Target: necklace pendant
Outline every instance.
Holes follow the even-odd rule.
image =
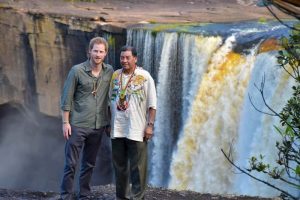
[[[126,90],[121,90],[119,96],[120,99],[123,100],[125,99],[126,94]]]
[[[119,101],[117,104],[117,108],[119,111],[123,111],[127,110],[127,109],[129,105],[127,101],[123,100],[124,101],[120,100]]]
[[[95,98],[96,96],[96,91],[92,91],[92,94]]]

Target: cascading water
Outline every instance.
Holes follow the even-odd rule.
[[[247,166],[248,159],[252,156],[259,157],[260,154],[265,156],[266,161],[274,166],[277,154],[273,152],[277,152],[275,145],[274,145],[276,141],[280,141],[280,138],[273,125],[280,127],[279,119],[274,117],[269,116],[256,111],[253,107],[248,99],[244,99],[244,103],[243,110],[240,117],[239,138],[237,148],[240,151],[236,162],[241,166]],[[288,74],[283,72],[278,66],[276,69],[276,52],[266,52],[258,55],[255,61],[255,67],[252,72],[252,76],[246,92],[250,95],[256,108],[267,113],[271,113],[264,105],[261,94],[254,85],[255,83],[259,88],[263,77],[265,78],[264,94],[266,101],[275,111],[279,112],[292,93],[291,88],[294,83],[293,79],[290,78]],[[236,176],[235,185],[235,192],[250,195],[254,193],[261,196],[274,196],[279,193],[261,183],[255,182],[248,177],[238,175],[240,176]],[[264,176],[260,173],[255,173],[256,177],[270,181],[272,181],[266,176]],[[283,189],[285,185],[278,185]],[[279,184],[275,182],[272,184],[276,185]]]
[[[150,184],[157,186],[165,186],[176,189],[187,189],[202,192],[225,194],[231,193],[266,196],[274,196],[279,195],[277,191],[262,186],[245,175],[238,175],[233,172],[232,167],[226,160],[222,153],[221,148],[228,151],[232,145],[234,150],[232,154],[239,165],[247,167],[247,160],[251,155],[264,154],[268,157],[268,161],[274,160],[275,144],[277,136],[272,125],[278,124],[278,120],[266,116],[256,111],[249,101],[248,94],[252,96],[254,102],[261,100],[254,88],[254,84],[260,85],[264,73],[266,78],[266,84],[265,93],[272,107],[279,112],[285,102],[291,95],[291,81],[288,75],[276,66],[276,48],[271,46],[267,52],[259,52],[260,43],[266,39],[277,38],[288,34],[288,29],[278,23],[260,24],[248,21],[248,23],[218,24],[173,28],[158,32],[153,25],[133,28],[128,31],[127,44],[137,47],[139,63],[151,72],[157,84],[158,104],[155,126],[155,136],[150,144],[151,153],[150,176]],[[262,102],[257,107],[264,110]]]
[[[178,189],[187,189],[199,191],[226,193],[231,182],[231,175],[227,172],[231,170],[220,152],[220,148],[228,148],[230,144],[237,136],[237,127],[238,115],[243,98],[245,85],[249,76],[249,72],[251,68],[251,62],[246,62],[246,58],[237,54],[230,52],[235,38],[230,36],[225,42],[224,45],[215,52],[208,67],[208,72],[205,73],[190,110],[191,114],[185,124],[183,133],[178,143],[178,148],[177,152],[173,154],[171,173],[170,187]],[[211,187],[213,183],[215,186]]]
[[[182,105],[182,120],[184,124],[184,122],[190,112],[189,109],[191,104],[199,85],[202,76],[207,66],[212,55],[221,44],[222,40],[220,37],[205,37],[197,36],[186,34],[182,34],[180,37],[181,48],[180,51],[183,51],[178,55],[182,55],[182,66],[183,70],[182,81],[182,96],[183,100]]]
[[[154,139],[154,143],[155,145],[153,149],[153,158],[155,158],[152,162],[158,161],[156,165],[153,165],[152,171],[154,174],[154,182],[164,182],[164,171],[159,169],[165,169],[166,164],[170,163],[170,160],[168,156],[172,153],[172,143],[166,143],[165,145],[163,141],[168,141],[172,138],[167,134],[171,128],[172,125],[170,120],[166,120],[171,118],[172,108],[169,103],[169,102],[173,100],[169,98],[172,96],[165,95],[165,91],[170,91],[171,86],[171,76],[172,66],[172,60],[175,58],[172,58],[172,52],[176,49],[177,41],[177,33],[165,33],[165,39],[162,50],[162,57],[158,74],[157,93],[157,97],[162,100],[157,105],[157,122],[161,128],[156,131],[157,135],[158,134],[162,136]]]

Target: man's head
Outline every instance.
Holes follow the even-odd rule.
[[[89,50],[90,52],[93,48],[95,44],[103,44],[105,48],[106,53],[108,50],[108,44],[106,40],[107,39],[105,39],[102,37],[95,37],[91,39],[89,45]]]
[[[137,58],[137,52],[135,48],[131,46],[126,46],[128,45],[121,47],[120,61],[121,65],[125,71],[131,72],[135,67],[136,66]]]
[[[90,41],[89,48],[89,55],[92,65],[97,65],[102,64],[103,60],[104,62],[105,57],[107,54],[108,48],[108,44],[106,40],[104,38],[100,37],[95,37]]]

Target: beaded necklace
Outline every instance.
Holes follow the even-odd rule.
[[[92,95],[96,98],[97,91],[100,86],[100,82],[97,87],[97,81],[93,81],[93,88]]]
[[[126,93],[128,86],[131,81],[131,80],[133,77],[134,76],[136,67],[135,66],[133,73],[131,74],[129,79],[125,85],[125,87],[123,87],[123,78],[122,80],[123,72],[123,68],[120,74],[120,78],[119,81],[120,79],[119,86],[120,90],[119,95],[119,100],[117,106],[118,110],[122,110],[123,111],[127,109],[128,107],[128,102],[126,100]]]
[[[97,83],[99,79],[99,77],[102,71],[102,64],[100,70],[97,74],[98,75],[93,74],[93,72],[91,72],[94,76],[98,77],[96,81],[93,81],[93,88],[92,92],[91,92],[94,97],[96,98],[97,93],[97,89],[98,90],[100,86],[100,81],[98,85],[97,84]]]

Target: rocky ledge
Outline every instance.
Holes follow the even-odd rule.
[[[271,200],[271,198],[266,198],[245,196],[223,195],[201,194],[196,192],[188,191],[178,191],[161,188],[157,188],[149,187],[146,192],[146,199],[149,200],[259,200],[257,199],[264,200]],[[23,200],[41,199],[50,200],[55,200],[59,198],[58,194],[54,192],[40,192],[24,190],[20,190],[0,189],[0,199],[7,200],[7,199],[12,200],[22,199]],[[103,186],[96,186],[92,187],[92,194],[89,199],[98,200],[114,200],[115,198],[114,194],[115,188],[113,185],[107,185]],[[275,200],[276,198],[272,199]]]
[[[224,1],[216,0],[190,0],[186,1],[180,0],[121,0],[56,0],[47,1],[25,0],[0,0],[0,8],[10,8],[22,13],[28,13],[75,16],[91,19],[97,24],[102,25],[111,25],[125,28],[129,25],[140,23],[199,23],[233,22],[249,20],[274,19],[274,17],[266,8],[257,6],[257,0],[228,0]],[[273,10],[278,17],[283,18],[292,18],[274,7]]]

